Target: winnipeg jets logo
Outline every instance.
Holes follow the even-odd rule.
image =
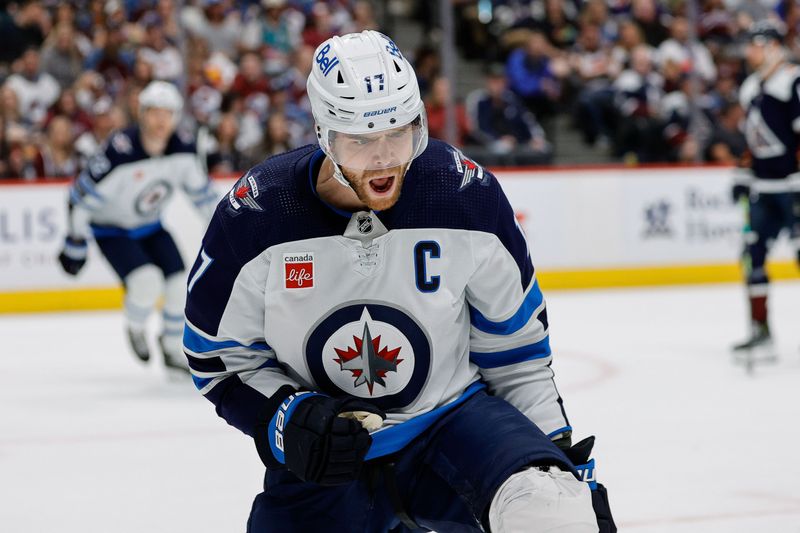
[[[430,342],[426,333],[412,317],[400,309],[380,303],[364,302],[351,304],[333,310],[319,321],[305,341],[304,348],[309,368],[315,382],[327,393],[335,396],[344,393],[353,396],[369,399],[382,409],[409,405],[416,399],[428,377],[430,366]]]
[[[262,207],[257,203],[256,199],[259,195],[259,191],[256,180],[248,173],[235,184],[228,194],[229,205],[229,210],[234,216],[240,212],[239,210],[243,207],[250,210],[257,211],[263,211]]]
[[[465,189],[475,181],[478,181],[481,185],[485,186],[489,184],[489,176],[480,165],[471,159],[465,156],[458,150],[453,150],[452,152],[457,171],[463,175],[461,183],[458,190],[461,191]]]
[[[385,379],[387,372],[396,372],[398,365],[404,360],[397,358],[401,350],[399,347],[389,350],[385,347],[380,347],[380,335],[373,339],[368,324],[365,322],[362,338],[353,337],[355,348],[349,346],[347,350],[335,349],[339,357],[335,359],[340,365],[343,371],[350,371],[355,379],[353,384],[356,388],[362,385],[366,384],[371,396],[375,383],[386,387]]]

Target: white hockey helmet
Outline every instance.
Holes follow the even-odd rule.
[[[181,112],[183,105],[183,98],[177,89],[173,84],[163,81],[151,81],[139,94],[139,113],[148,108],[161,108],[171,110],[176,118]]]
[[[409,163],[426,149],[428,139],[427,120],[415,72],[393,41],[379,32],[368,30],[362,32],[333,37],[325,41],[316,49],[312,69],[307,82],[307,89],[320,146],[334,164],[334,175],[344,186],[350,186],[340,170],[342,166],[356,170],[375,170]],[[384,147],[367,145],[374,134],[397,128],[398,134],[388,137],[392,153],[377,155],[369,152]],[[354,153],[352,147],[364,144],[363,151]],[[341,149],[346,139],[350,144],[350,150]]]

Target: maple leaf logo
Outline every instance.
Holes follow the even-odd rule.
[[[350,371],[354,378],[354,387],[366,384],[370,394],[373,395],[373,389],[375,382],[386,387],[385,378],[388,371],[397,372],[397,366],[404,360],[398,358],[401,348],[388,349],[385,345],[382,349],[380,343],[381,336],[379,335],[373,339],[367,323],[365,323],[362,337],[353,336],[354,347],[348,346],[346,350],[334,348],[338,356],[334,360],[339,364],[342,371]]]
[[[245,198],[250,190],[250,187],[246,185],[242,185],[236,189],[235,194],[236,198],[241,199]]]

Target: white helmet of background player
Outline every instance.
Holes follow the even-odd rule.
[[[139,114],[148,108],[157,108],[170,110],[176,118],[179,116],[183,106],[183,99],[179,91],[173,84],[163,81],[151,81],[139,94]]]
[[[427,122],[415,72],[393,41],[379,32],[369,30],[328,39],[316,49],[312,69],[307,82],[307,89],[320,146],[334,164],[334,177],[345,186],[350,186],[342,173],[342,167],[356,171],[372,171],[409,164],[426,149],[428,139]],[[396,142],[392,147],[392,136],[388,134],[386,146],[367,146],[355,151],[351,148],[359,143],[368,144],[369,134],[398,129],[398,135],[412,135],[411,142]],[[342,148],[347,141],[349,149]],[[375,153],[378,148],[385,153]]]

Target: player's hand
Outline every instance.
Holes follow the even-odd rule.
[[[595,437],[591,436],[564,450],[563,451],[575,466],[584,481],[588,483],[591,489],[592,503],[598,522],[599,533],[615,533],[617,529],[611,513],[606,487],[602,484],[597,482],[594,474],[595,466],[594,459],[590,459]]]
[[[352,398],[336,399],[322,395],[315,395],[300,402],[289,418],[284,431],[285,463],[288,469],[303,480],[324,485],[336,485],[351,482],[358,477],[365,456],[373,440],[358,418],[338,415],[358,411],[374,414],[385,420],[385,414],[367,402]]]
[[[78,274],[86,262],[88,246],[86,240],[67,237],[58,258],[63,270],[67,273],[74,276]]]

